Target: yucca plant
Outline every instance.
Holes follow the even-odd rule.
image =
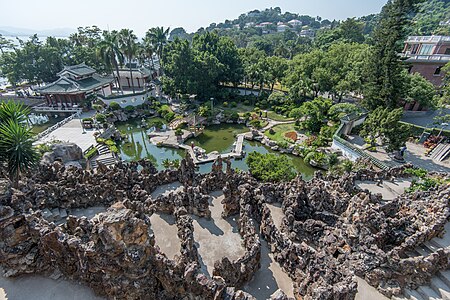
[[[38,163],[38,155],[33,145],[33,134],[30,129],[16,121],[18,120],[13,118],[0,123],[0,158],[2,162],[6,162],[8,174],[13,184],[13,187],[17,188],[19,182],[20,174],[33,167]]]
[[[8,121],[9,120],[11,120],[19,124],[22,123],[26,122],[29,114],[30,113],[30,109],[26,106],[21,103],[17,103],[12,101],[10,101],[6,102],[0,103],[0,123],[4,123]]]

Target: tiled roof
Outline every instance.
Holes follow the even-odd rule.
[[[101,76],[97,74],[93,74],[92,77],[87,78],[76,81],[65,77],[60,78],[54,82],[41,88],[37,89],[37,92],[44,94],[75,94],[79,93],[88,92],[101,87],[114,81],[113,76]]]
[[[93,74],[96,72],[95,69],[92,68],[88,66],[84,63],[80,63],[82,64],[71,66],[65,66],[63,70],[58,73],[57,75],[60,75],[66,72],[68,72],[76,76],[84,76],[88,75]]]

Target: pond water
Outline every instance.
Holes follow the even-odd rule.
[[[149,140],[146,133],[146,129],[137,127],[140,121],[134,120],[123,123],[116,124],[116,126],[122,133],[126,134],[128,141],[122,143],[119,147],[121,158],[126,161],[133,161],[145,158],[150,159],[156,166],[157,170],[163,170],[162,160],[169,159],[171,160],[184,158],[185,154],[184,150],[161,147],[152,144]],[[196,138],[189,139],[185,144],[190,144],[191,142],[205,149],[208,153],[212,151],[218,151],[222,153],[230,152],[233,148],[233,144],[235,141],[235,135],[241,133],[247,132],[250,130],[243,125],[235,124],[222,124],[210,126],[206,129],[203,134]],[[303,174],[303,178],[307,180],[311,178],[316,170],[307,164],[299,157],[288,154],[281,154],[260,143],[252,141],[244,141],[244,152],[249,153],[255,151],[261,153],[275,153],[281,155],[286,155],[292,162],[298,172]],[[244,171],[248,171],[248,167],[244,159],[238,160],[232,160],[232,167]],[[206,173],[211,171],[212,163],[208,163],[199,165],[199,173]]]
[[[71,114],[63,115],[56,115],[48,114],[49,118],[49,120],[47,123],[41,124],[38,125],[38,124],[32,126],[31,131],[36,134],[38,134],[49,128],[54,125],[66,118]]]
[[[209,153],[213,151],[217,151],[220,153],[224,153],[229,152],[232,148],[233,144],[236,140],[236,135],[242,133],[249,132],[249,128],[242,124],[222,124],[218,125],[211,125],[204,129],[203,133],[199,136],[195,138],[188,139],[185,143],[190,146],[193,141],[195,145],[206,150],[206,153]]]
[[[141,121],[134,120],[129,122],[117,123],[116,126],[119,131],[127,136],[127,141],[123,141],[119,146],[120,156],[125,161],[135,161],[146,158],[153,162],[158,170],[164,170],[162,163],[165,159],[171,160],[184,158],[185,154],[184,150],[161,147],[158,147],[151,143],[146,133],[147,129],[136,127]]]

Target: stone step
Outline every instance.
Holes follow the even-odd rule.
[[[67,218],[68,214],[67,215],[67,210],[62,208],[59,208],[59,213],[62,219],[63,218]]]
[[[431,240],[430,239],[430,243],[434,245],[439,248],[446,248],[450,245],[448,245],[448,241],[447,241],[444,239],[439,238],[435,238]]]
[[[431,250],[432,252],[436,252],[439,248],[440,249],[442,248],[435,245],[435,244],[430,241],[426,241],[428,242],[424,242],[423,245],[424,246]]]
[[[436,276],[432,278],[430,282],[430,287],[439,295],[445,300],[450,300],[450,286],[449,286],[443,281]]]
[[[51,211],[47,208],[42,210],[41,211],[42,215],[44,219],[49,220],[53,218],[53,215]]]
[[[51,210],[53,221],[57,221],[61,220],[61,217],[59,212],[59,208],[55,208]]]
[[[417,288],[417,291],[424,299],[435,300],[441,299],[440,295],[439,295],[429,286],[421,286]]]
[[[415,249],[416,251],[420,253],[420,255],[425,256],[429,256],[432,252],[433,254],[433,251],[429,249],[424,245],[423,244],[418,246]]]
[[[414,249],[410,251],[406,251],[405,254],[409,257],[413,257],[422,256],[421,252],[420,254],[416,249]]]
[[[406,299],[417,300],[424,300],[428,298],[424,298],[419,292],[415,290],[405,289],[404,294]]]
[[[442,270],[437,272],[436,277],[437,277],[442,281],[448,286],[450,287],[450,270]]]

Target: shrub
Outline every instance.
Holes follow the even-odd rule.
[[[179,128],[175,130],[175,135],[178,136],[182,136],[183,134],[183,130],[180,128]]]
[[[307,154],[304,159],[308,164],[311,164],[311,161],[314,161],[319,166],[324,166],[328,165],[328,156],[324,153],[315,151]]]
[[[289,148],[290,145],[291,144],[285,141],[280,141],[278,142],[277,143],[277,144],[280,148],[285,149]]]
[[[231,103],[231,107],[233,108],[237,107],[237,103],[234,101],[232,102]]]
[[[243,103],[244,105],[249,106],[250,105],[250,101],[248,100],[244,100]]]
[[[129,106],[126,106],[124,110],[127,112],[134,112],[135,111],[135,107],[131,105],[127,105]]]
[[[252,120],[249,123],[251,126],[257,129],[261,129],[263,127],[260,120],[256,119]]]
[[[93,119],[91,118],[83,118],[82,121],[85,122],[93,122]]]
[[[238,121],[239,119],[239,114],[236,112],[232,112],[229,118],[229,119],[233,121]]]
[[[159,129],[162,128],[162,127],[164,123],[160,120],[153,120],[149,122],[149,126],[154,126],[154,127]]]
[[[95,117],[98,122],[100,123],[104,123],[106,120],[106,116],[103,114],[97,113]]]
[[[226,102],[222,102],[224,103],[222,104],[224,107],[228,107],[228,102],[224,101]]]
[[[276,182],[277,181],[288,181],[293,179],[297,174],[294,167],[292,162],[286,156],[282,156],[271,153],[263,154],[255,152],[250,152],[246,160],[249,167],[250,173],[256,178],[260,180]]]
[[[93,104],[92,107],[94,110],[98,111],[102,110],[103,106],[98,104]]]
[[[114,111],[119,110],[121,109],[120,105],[116,102],[112,102],[109,104],[109,108]]]
[[[84,156],[86,157],[84,158],[88,160],[90,159],[96,155],[98,154],[98,149],[94,147],[88,151]]]
[[[175,117],[175,113],[171,112],[167,112],[164,116],[164,118],[167,122],[171,122]]]

